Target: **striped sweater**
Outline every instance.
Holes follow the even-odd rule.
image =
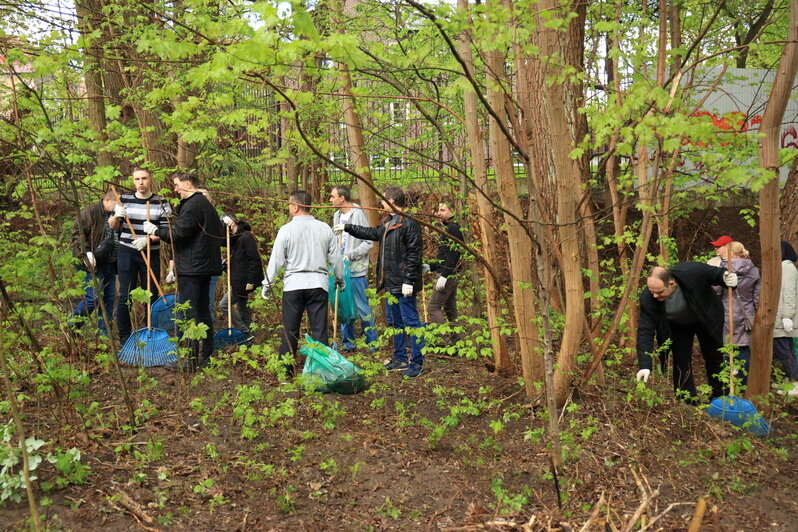
[[[150,206],[150,221],[162,228],[167,228],[168,226],[166,217],[172,215],[172,210],[167,200],[154,194],[146,199],[137,198],[134,194],[126,194],[121,196],[121,200],[127,211],[127,215],[138,238],[146,235],[143,229],[143,225],[147,218],[147,210],[146,205],[149,200]],[[134,238],[127,223],[123,222],[119,239],[120,247],[124,247],[130,250],[136,251],[132,244]],[[151,252],[160,250],[160,241],[153,241],[150,245]]]

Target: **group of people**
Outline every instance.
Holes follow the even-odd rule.
[[[386,187],[382,201],[383,221],[372,228],[362,207],[353,201],[348,186],[333,186],[329,199],[335,210],[332,227],[311,215],[312,198],[308,192],[299,189],[288,196],[288,210],[291,220],[278,230],[265,274],[252,230],[247,221],[216,211],[207,192],[193,173],[178,173],[171,180],[181,200],[175,217],[168,201],[154,193],[151,172],[136,167],[131,174],[135,191],[117,198],[114,191],[107,192],[101,201],[82,210],[73,230],[73,249],[85,274],[85,295],[72,314],[85,317],[98,306],[98,298],[103,298],[106,315],[114,316],[122,345],[132,333],[129,293],[136,287],[147,287],[147,276],[160,281],[161,265],[161,242],[171,243],[174,252],[165,281],[177,283],[178,303],[188,303],[183,319],[193,319],[208,326],[204,341],[194,343],[189,362],[191,368],[206,366],[214,350],[213,306],[217,281],[223,270],[221,248],[226,244],[225,225],[231,233],[230,289],[219,302],[224,312],[231,305],[233,326],[250,335],[252,319],[247,300],[260,282],[262,298],[271,299],[276,281],[283,276],[280,355],[296,354],[302,317],[307,313],[309,333],[314,340],[328,344],[328,276],[331,271],[339,288],[352,291],[367,350],[375,351],[378,343],[377,327],[367,294],[369,261],[374,241],[381,243],[376,271],[377,289],[386,292],[386,322],[393,330],[393,356],[386,369],[403,371],[408,378],[422,374],[424,363],[424,343],[416,297],[422,289],[422,273],[431,269],[438,271],[435,292],[428,304],[433,323],[456,320],[457,277],[461,269],[461,255],[457,243],[463,236],[449,202],[441,202],[435,212],[444,224],[436,261],[431,267],[423,263],[423,239],[421,226],[404,212],[408,202],[400,187]],[[343,351],[354,350],[358,345],[354,323],[341,325]],[[286,356],[286,373],[293,376],[294,366]],[[349,269],[349,286],[344,285],[344,268]],[[108,333],[102,318],[97,322],[102,333]],[[97,279],[100,294],[95,293],[92,275]]]
[[[742,244],[725,235],[710,243],[715,247],[716,255],[706,264],[695,262],[680,263],[669,268],[655,267],[648,276],[646,286],[641,293],[637,341],[638,369],[636,380],[647,382],[653,367],[653,358],[656,354],[655,344],[673,355],[673,384],[677,394],[689,401],[695,401],[697,395],[691,365],[694,338],[698,340],[713,398],[724,394],[724,387],[719,377],[723,364],[722,345],[729,343],[736,345],[735,366],[740,378],[745,384],[750,364],[751,331],[759,300],[760,273]],[[773,330],[773,352],[791,383],[786,393],[798,397],[798,366],[793,348],[793,338],[798,335],[795,325],[798,321],[798,271],[795,264],[798,257],[790,243],[781,241],[782,275],[780,298]],[[660,361],[664,366],[667,356],[660,352]]]

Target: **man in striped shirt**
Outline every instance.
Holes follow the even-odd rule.
[[[167,228],[167,218],[172,212],[170,205],[164,198],[154,194],[152,176],[148,170],[140,168],[133,168],[132,177],[135,193],[122,195],[121,200],[127,218],[132,226],[132,231],[124,216],[114,216],[109,219],[109,226],[113,229],[121,229],[117,260],[117,273],[119,281],[119,297],[116,317],[121,342],[123,346],[132,331],[129,302],[129,294],[134,288],[147,286],[147,267],[142,251],[146,249],[148,238],[150,242],[150,264],[155,278],[160,280],[160,238],[153,236],[149,236],[144,232],[143,227],[148,218],[147,207],[149,203],[149,220],[160,227]],[[153,300],[158,296],[153,287]]]

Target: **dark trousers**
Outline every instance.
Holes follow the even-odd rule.
[[[442,324],[447,320],[451,323],[455,322],[458,316],[456,299],[458,283],[456,276],[448,277],[444,290],[440,291],[434,290],[428,304],[428,309],[429,319],[431,323]]]
[[[673,382],[675,391],[681,390],[689,394],[689,398],[695,398],[697,394],[692,371],[692,351],[694,338],[698,338],[700,348],[705,364],[708,382],[712,389],[712,398],[724,395],[724,389],[723,385],[717,376],[721,370],[722,362],[722,356],[719,350],[721,346],[699,323],[682,325],[671,322],[671,351],[673,355]]]
[[[101,293],[100,295],[95,293],[90,273],[86,272],[84,279],[84,296],[73,311],[73,316],[88,316],[96,309],[98,309],[98,330],[103,334],[107,334],[107,330],[104,317],[100,314],[98,298],[102,297],[106,312],[108,315],[109,319],[113,319],[114,311],[114,302],[116,294],[116,262],[109,263],[98,263],[95,269],[95,274]]]
[[[321,288],[288,291],[283,293],[282,306],[282,319],[283,327],[279,352],[281,356],[290,352],[296,356],[297,352],[300,326],[303,314],[307,312],[311,338],[327,346],[328,340],[328,292]],[[292,369],[288,369],[290,374]]]
[[[227,320],[228,308],[232,305],[230,311],[232,324],[229,326],[239,330],[243,333],[249,335],[251,331],[252,319],[252,313],[248,306],[248,299],[249,295],[246,291],[242,293],[233,293],[232,298],[229,293],[225,293],[219,304],[219,308],[224,317],[225,328],[228,328]]]
[[[120,245],[117,258],[117,274],[119,282],[119,297],[116,316],[119,334],[122,346],[132,331],[129,296],[131,291],[138,287],[147,288],[147,265],[139,252]],[[159,252],[151,252],[150,262],[156,279],[160,279],[160,263]],[[152,302],[156,300],[158,296],[157,290],[151,282]]]
[[[202,343],[201,351],[197,340],[191,340],[189,344],[194,360],[201,353],[202,358],[208,359],[212,355],[214,348],[214,334],[213,321],[209,309],[210,276],[177,275],[177,280],[179,292],[178,301],[182,303],[189,302],[189,307],[179,319],[193,319],[198,323],[205,323],[208,327],[207,333]]]
[[[782,365],[787,378],[794,381],[798,380],[798,364],[796,360],[793,348],[793,339],[790,337],[773,338],[773,352],[774,356]]]

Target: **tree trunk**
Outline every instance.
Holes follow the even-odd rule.
[[[772,335],[779,299],[781,283],[780,218],[778,198],[780,131],[781,125],[798,67],[798,2],[791,2],[788,36],[760,127],[760,167],[772,174],[772,178],[759,192],[759,206],[760,240],[762,263],[762,280],[759,305],[754,324],[751,349],[752,353],[751,368],[746,396],[752,398],[764,396],[768,393],[772,361]]]

